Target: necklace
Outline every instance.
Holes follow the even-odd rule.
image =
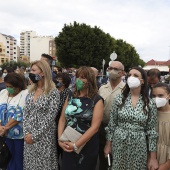
[[[13,98],[12,96],[10,100],[9,101],[9,96],[8,96],[6,104],[6,109],[4,113],[4,120],[6,120],[6,115],[8,111],[8,106],[11,101]]]
[[[7,107],[8,105],[11,101],[13,98],[12,96],[10,100],[9,101],[9,97],[8,95],[7,102]]]

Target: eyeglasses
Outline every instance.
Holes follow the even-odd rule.
[[[122,69],[113,67],[109,67],[107,68],[110,72],[111,70],[118,71],[124,71]]]

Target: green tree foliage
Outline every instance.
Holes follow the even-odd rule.
[[[119,40],[116,40],[115,52],[116,52],[118,57],[117,57],[116,61],[117,60],[123,63],[125,67],[125,71],[127,71],[132,67],[137,66],[139,65],[144,66],[144,61],[139,58],[139,54],[138,54],[133,46],[127,43],[121,39],[117,39]]]
[[[96,26],[92,28],[88,25],[84,24],[80,24],[76,22],[72,23],[74,24],[67,25],[65,24],[62,30],[59,34],[55,39],[55,41],[57,49],[57,55],[58,59],[61,64],[61,66],[70,67],[76,67],[74,68],[84,65],[89,66],[93,66],[99,69],[102,68],[102,62],[104,58],[106,62],[106,67],[107,67],[110,60],[110,54],[114,51],[116,52],[118,56],[117,60],[123,63],[125,67],[125,70],[128,71],[131,67],[140,65],[144,67],[144,61],[140,59],[138,54],[133,46],[120,39],[116,40],[108,34],[104,33],[101,29]]]
[[[69,67],[78,67],[83,65],[92,66],[99,68],[102,68],[102,60],[105,59],[107,63],[108,61],[109,63],[109,57],[112,52],[113,52],[114,48],[115,41],[110,35],[103,32],[100,28],[96,27],[92,28],[89,26],[85,24],[79,24],[75,22],[73,24],[67,25],[65,24],[63,29],[55,39],[55,41],[57,49],[57,55],[58,59],[62,66]]]
[[[7,67],[11,67],[15,69],[18,67],[20,68],[22,66],[26,67],[24,68],[29,67],[30,64],[28,63],[22,62],[18,62],[10,61],[12,62],[8,62],[1,64],[3,65],[0,65],[1,68],[4,69]]]

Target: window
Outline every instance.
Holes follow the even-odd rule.
[[[0,48],[0,52],[2,52],[2,48]]]
[[[16,59],[16,57],[13,58]]]
[[[9,53],[9,51],[6,52]]]
[[[16,54],[16,52],[13,53]]]
[[[16,47],[13,48],[16,49]]]
[[[9,41],[6,42],[9,43]]]
[[[9,46],[6,47],[9,48]]]

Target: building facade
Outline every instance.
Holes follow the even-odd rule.
[[[143,68],[143,69],[147,71],[153,68],[156,68],[162,72],[169,72],[170,64],[170,60],[164,61],[157,61],[153,59],[149,61],[148,61]]]
[[[3,64],[4,62],[15,61],[17,62],[17,52],[18,54],[17,47],[17,41],[14,37],[9,35],[3,34],[0,33],[0,64]]]
[[[30,58],[30,41],[31,37],[36,36],[36,32],[34,31],[24,31],[20,33],[20,57],[22,58],[24,56]]]
[[[48,54],[53,57],[56,55],[56,50],[55,46],[54,37],[52,36],[35,36],[30,38],[30,62],[37,60],[40,60],[42,52],[43,53],[44,53]]]

